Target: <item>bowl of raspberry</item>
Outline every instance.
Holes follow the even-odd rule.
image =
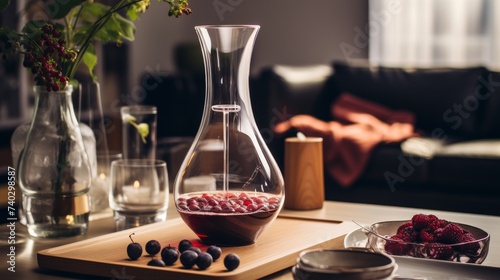
[[[392,255],[413,257],[457,262],[464,263],[474,263],[479,264],[484,261],[488,253],[490,239],[490,235],[482,229],[469,225],[448,221],[437,217],[431,214],[415,214],[411,220],[379,222],[371,225],[368,237],[368,246],[377,252],[386,253]]]

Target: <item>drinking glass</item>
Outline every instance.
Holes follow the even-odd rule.
[[[153,106],[140,105],[122,106],[120,110],[122,121],[122,141],[123,155],[124,159],[155,159],[156,155],[157,139],[156,135],[157,119],[157,107]]]
[[[161,160],[139,159],[121,159],[111,162],[111,186],[109,200],[110,205],[114,212],[114,218],[117,230],[121,230],[166,220],[169,194],[169,183],[166,162]]]

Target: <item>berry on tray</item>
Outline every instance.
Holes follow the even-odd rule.
[[[196,252],[199,256],[202,252],[201,249],[197,247],[193,246],[192,246],[186,250],[190,250]]]
[[[162,249],[161,253],[161,257],[165,264],[168,265],[172,265],[178,260],[179,256],[179,252],[176,248],[169,245],[169,246],[166,247]]]
[[[153,259],[149,261],[147,265],[150,266],[164,267],[166,266],[164,262],[162,260],[158,259]]]
[[[139,258],[142,254],[143,250],[141,245],[140,244],[133,241],[132,236],[133,235],[135,235],[135,233],[133,233],[129,235],[129,237],[132,242],[133,243],[128,244],[127,249],[127,254],[131,260],[135,260]]]
[[[198,259],[198,254],[195,252],[191,250],[186,250],[181,254],[180,259],[181,264],[186,268],[192,268],[196,263],[197,257]]]
[[[145,248],[146,252],[150,255],[153,256],[159,253],[161,249],[161,245],[160,245],[159,241],[155,240],[151,240],[146,243]]]
[[[179,252],[182,253],[186,250],[192,247],[193,246],[192,242],[186,239],[184,239],[180,241],[178,247]]]
[[[213,260],[214,261],[215,261],[221,257],[222,252],[221,248],[214,245],[210,245],[206,250],[206,252],[212,256]]]
[[[239,256],[237,254],[231,253],[227,255],[226,256],[224,259],[224,264],[226,268],[230,271],[234,270],[235,269],[239,266],[240,262]]]
[[[213,260],[212,256],[209,253],[203,252],[199,254],[196,260],[196,265],[197,265],[199,269],[204,270],[211,266]]]

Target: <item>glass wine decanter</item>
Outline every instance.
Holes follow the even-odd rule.
[[[262,138],[255,123],[250,100],[249,85],[249,73],[251,56],[256,36],[260,27],[253,25],[211,25],[195,27],[201,45],[204,61],[206,86],[204,112],[198,132],[176,178],[174,186],[174,197],[177,210],[187,224],[205,244],[232,245],[245,245],[254,243],[267,226],[273,222],[282,207],[284,199],[284,181],[280,170]]]

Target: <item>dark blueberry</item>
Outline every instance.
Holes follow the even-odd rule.
[[[213,245],[212,245],[208,247],[206,251],[208,253],[212,256],[213,260],[214,261],[215,261],[221,257],[222,252],[221,248]]]
[[[198,269],[204,270],[211,266],[213,260],[212,256],[209,253],[203,252],[199,254],[197,259],[196,260],[196,265],[200,268]]]
[[[147,265],[150,266],[166,267],[165,266],[165,264],[163,260],[157,259],[153,259],[149,261]]]
[[[132,238],[131,236],[136,234],[135,233],[133,233],[129,235],[130,240],[131,238],[132,243],[128,244],[127,249],[127,254],[131,260],[135,260],[139,258],[142,254],[142,250],[143,251],[142,247],[139,243],[135,243]]]
[[[178,250],[173,247],[166,247],[162,249],[161,253],[161,257],[165,264],[167,265],[171,265],[175,263],[178,259],[179,258],[179,254]]]
[[[196,252],[198,255],[202,253],[201,249],[197,247],[193,246],[188,249],[186,250],[190,250]]]
[[[178,250],[182,253],[186,250],[190,248],[191,246],[192,248],[192,244],[191,241],[187,240],[188,239],[184,239],[179,242]]]
[[[127,255],[128,255],[130,259],[135,260],[139,258],[142,254],[143,248],[142,250],[142,246],[138,243],[129,243],[127,247]]]
[[[172,249],[178,251],[177,247],[173,246],[172,247],[170,243],[168,246],[164,248],[165,250],[165,248],[168,249]]]
[[[156,240],[151,240],[146,243],[145,248],[146,252],[152,256],[153,256],[159,253],[161,249],[161,247],[160,243]]]
[[[233,253],[231,253],[227,255],[226,256],[224,259],[224,264],[226,268],[230,271],[234,270],[235,269],[239,266],[240,262],[239,256]]]
[[[198,255],[196,252],[189,250],[185,250],[180,256],[180,261],[184,268],[192,268],[195,264],[198,257]]]

